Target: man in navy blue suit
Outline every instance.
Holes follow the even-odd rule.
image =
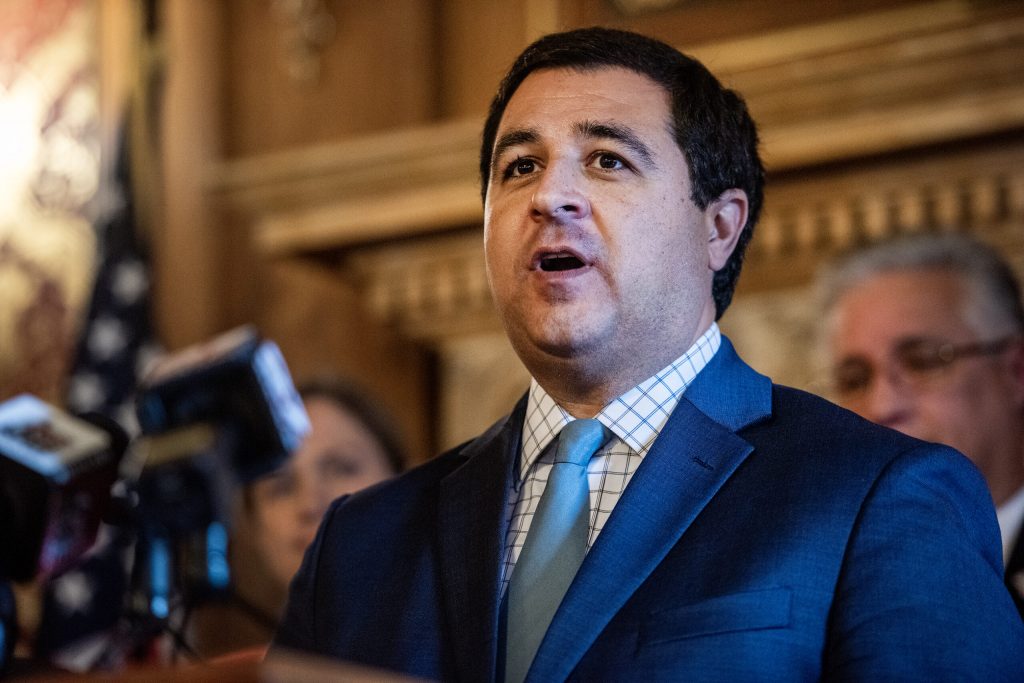
[[[389,482],[334,503],[294,582],[275,645],[431,678],[447,680],[1023,680],[1024,628],[1002,583],[998,533],[991,501],[979,473],[957,452],[882,429],[813,396],[772,384],[741,361],[715,324],[728,305],[762,200],[763,174],[755,127],[740,96],[722,86],[702,65],[664,44],[632,33],[589,28],[542,38],[522,53],[500,86],[484,128],[480,166],[485,210],[485,257],[492,294],[508,335],[534,382],[512,413],[478,437]],[[544,498],[546,488],[562,491],[562,428],[583,419],[597,419],[601,443],[586,464],[583,556],[551,615],[537,622],[535,648],[520,669],[521,601],[549,591],[553,581],[525,592],[515,589],[517,569],[537,562],[536,528],[547,532],[554,496]],[[553,554],[557,563],[577,551],[568,543]]]

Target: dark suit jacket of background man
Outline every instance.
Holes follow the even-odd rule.
[[[1024,525],[1022,525],[1011,549],[1007,562],[1005,576],[1008,589],[1017,607],[1022,619],[1024,619]]]
[[[869,423],[812,395],[775,385],[748,367],[724,339],[722,348],[691,385],[643,461],[587,557],[552,622],[528,677],[533,680],[853,680],[1024,680],[1024,627],[1003,584],[998,528],[984,481],[967,460],[947,447],[926,444]],[[334,503],[298,575],[275,644],[437,679],[470,681],[497,680],[502,673],[500,568],[526,400],[483,435],[394,480]]]

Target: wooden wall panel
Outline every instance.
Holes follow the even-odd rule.
[[[441,110],[446,117],[483,116],[498,84],[511,62],[526,45],[540,35],[556,29],[559,6],[558,0],[510,0],[506,2],[481,2],[477,0],[442,0],[440,4]]]
[[[413,462],[419,462],[434,454],[433,424],[435,419],[434,399],[430,389],[430,363],[426,348],[402,336],[398,331],[367,312],[356,289],[330,269],[311,261],[278,261],[267,266],[260,296],[260,313],[255,320],[264,334],[278,343],[297,382],[323,375],[335,375],[348,378],[359,384],[395,419]]]
[[[230,77],[226,84],[224,118],[226,156],[244,156],[411,124],[435,118],[438,112],[438,35],[435,5],[432,0],[324,0],[323,8],[335,29],[318,56],[319,76],[307,82],[289,76],[287,42],[297,27],[276,9],[277,3],[264,0],[226,0],[224,62]]]
[[[813,2],[806,0],[774,0],[768,3],[761,0],[677,0],[673,2],[641,0],[562,0],[560,14],[564,26],[584,26],[601,25],[638,31],[667,41],[685,51],[689,45],[725,40],[812,23],[825,22],[867,12],[894,8],[914,3],[918,0],[829,0],[825,2]],[[630,12],[623,7],[652,8],[658,5],[668,5],[667,9]]]
[[[221,158],[222,132],[217,113],[222,111],[224,75],[219,57],[224,33],[222,5],[214,2],[194,3],[184,0],[172,0],[163,4],[161,19],[166,37],[167,68],[161,137],[164,208],[160,226],[153,235],[156,321],[161,340],[171,349],[197,342],[225,329],[223,300],[220,280],[221,260],[227,249],[213,214],[213,208],[203,185],[203,170]]]

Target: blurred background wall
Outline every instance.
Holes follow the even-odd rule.
[[[1011,0],[519,0],[497,3],[462,0],[0,0],[0,285],[5,303],[0,318],[0,391],[31,390],[54,398],[96,387],[71,381],[88,328],[96,350],[108,352],[113,338],[148,332],[90,326],[113,215],[131,228],[126,251],[150,280],[130,280],[117,291],[147,295],[147,306],[130,324],[151,316],[159,343],[172,350],[249,321],[280,344],[297,378],[333,371],[364,384],[397,418],[418,460],[471,436],[510,408],[528,378],[508,346],[489,302],[480,246],[482,214],[475,172],[479,129],[486,106],[508,62],[531,40],[552,30],[598,24],[641,30],[695,55],[746,98],[761,128],[769,179],[766,206],[735,300],[722,326],[753,365],[784,383],[824,391],[813,342],[817,311],[810,285],[817,265],[839,250],[897,232],[965,230],[997,245],[1024,271],[1024,4]],[[137,368],[149,342],[135,340]]]

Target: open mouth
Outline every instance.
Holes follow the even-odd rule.
[[[572,270],[582,268],[586,265],[579,257],[569,253],[556,253],[542,256],[539,261],[539,266],[541,270],[548,272],[556,272]]]

